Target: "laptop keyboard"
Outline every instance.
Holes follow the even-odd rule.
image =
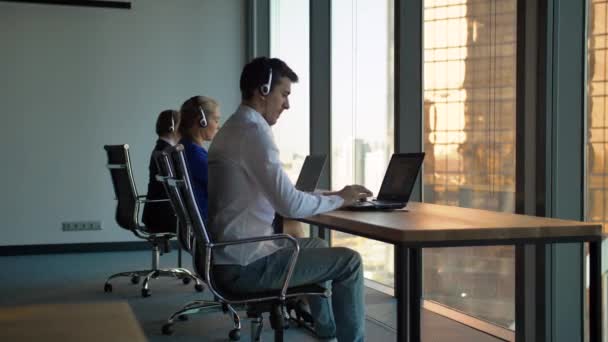
[[[379,205],[388,204],[392,204],[397,203],[393,201],[377,200],[373,200],[372,202],[376,204],[381,204]]]

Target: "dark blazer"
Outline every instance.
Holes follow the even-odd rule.
[[[150,232],[154,233],[167,232],[176,232],[176,217],[174,214],[173,208],[169,202],[160,202],[158,203],[145,203],[145,204],[142,216],[142,220]],[[157,166],[151,154],[149,166],[149,179],[147,195],[147,199],[151,200],[166,199],[168,198],[163,185],[154,178],[158,172]],[[162,139],[158,139],[153,151],[161,151],[171,145]]]

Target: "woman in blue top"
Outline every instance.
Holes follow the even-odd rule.
[[[208,193],[207,189],[208,179],[208,158],[207,151],[203,146],[206,141],[211,141],[220,128],[219,124],[221,115],[218,101],[211,98],[203,96],[194,96],[183,103],[180,110],[181,118],[179,129],[182,138],[180,142],[184,147],[185,154],[192,183],[193,191],[201,214],[206,223],[208,216]]]

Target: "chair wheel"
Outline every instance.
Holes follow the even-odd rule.
[[[149,297],[151,295],[151,291],[149,289],[145,289],[145,288],[141,290],[141,293],[142,297]]]
[[[186,315],[182,315],[184,314],[177,316],[178,320],[183,321],[188,321],[188,316]]]
[[[191,278],[189,277],[186,277],[182,278],[182,281],[184,285],[188,285],[191,281]]]
[[[203,284],[195,284],[195,286],[194,286],[196,291],[199,292],[203,292],[204,288]]]
[[[173,333],[172,324],[168,323],[167,323],[162,326],[162,334],[165,335],[172,335]]]
[[[238,329],[234,329],[229,332],[229,339],[232,341],[239,341],[240,339],[240,330]]]
[[[131,283],[134,284],[138,284],[140,281],[140,276],[136,275],[133,275],[131,278]]]
[[[108,283],[104,284],[104,292],[108,293],[111,292],[112,292],[112,285]]]

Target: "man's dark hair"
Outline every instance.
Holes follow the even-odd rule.
[[[243,101],[253,97],[255,90],[258,89],[268,81],[270,70],[272,67],[272,80],[270,90],[270,92],[282,77],[286,77],[293,82],[298,82],[298,76],[285,62],[277,58],[257,57],[247,64],[245,66],[241,74],[240,83],[240,88]]]
[[[156,131],[157,135],[162,136],[177,130],[180,122],[180,113],[175,110],[163,110],[158,116],[156,123]]]

